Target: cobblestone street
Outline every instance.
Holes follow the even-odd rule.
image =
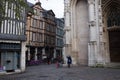
[[[82,67],[73,67],[69,68],[65,67],[57,68],[56,67],[53,63],[52,65],[43,65],[33,66],[27,67],[26,72],[18,74],[4,75],[5,76],[1,75],[0,78],[0,80],[120,80],[120,69],[103,68],[98,68]]]

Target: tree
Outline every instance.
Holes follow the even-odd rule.
[[[27,3],[27,1],[25,0],[0,0],[0,21],[4,19],[2,18],[4,18],[6,13],[5,14],[6,3],[10,4],[8,6],[9,10],[10,9],[12,8],[12,4],[14,4],[16,7],[12,10],[16,12],[15,13],[16,18],[19,18],[20,16],[21,11],[26,8],[28,8]]]

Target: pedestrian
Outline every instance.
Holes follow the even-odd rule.
[[[59,68],[61,63],[61,57],[59,56],[57,56],[56,63],[56,67]]]
[[[69,69],[71,67],[69,66],[73,63],[72,62],[71,56],[67,56],[67,64]]]
[[[47,57],[47,63],[49,66],[50,62],[50,57]]]

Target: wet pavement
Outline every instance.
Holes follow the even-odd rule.
[[[14,74],[6,75],[2,75],[0,76],[0,80],[120,80],[120,69],[104,68],[99,68],[83,67],[84,66],[78,67],[73,67],[69,68],[65,67],[56,68],[56,65],[52,64],[53,65],[48,65],[44,64],[46,65],[29,66],[24,73]]]

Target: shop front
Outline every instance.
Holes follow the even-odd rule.
[[[21,46],[19,43],[0,43],[0,72],[3,72],[1,71],[6,72],[16,72],[14,71],[20,68],[20,60]]]

